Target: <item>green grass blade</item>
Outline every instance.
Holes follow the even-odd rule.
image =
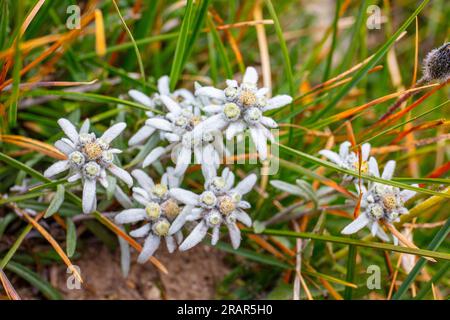
[[[170,74],[170,89],[173,91],[175,88],[182,71],[184,62],[187,54],[187,46],[192,17],[194,9],[193,0],[188,0],[186,6],[185,12],[183,16],[183,20],[181,26],[175,51],[174,57]]]
[[[409,247],[396,246],[391,244],[366,241],[356,239],[326,235],[312,233],[288,231],[284,230],[265,229],[261,234],[299,238],[316,240],[341,244],[357,246],[390,251],[399,252],[429,257],[441,260],[450,260],[450,254],[448,253],[431,251],[431,250],[409,248]],[[254,233],[253,230],[245,228],[241,231],[249,233]]]
[[[66,91],[54,90],[34,90],[28,92],[23,95],[25,96],[38,97],[47,95],[50,96],[59,96],[67,99],[79,101],[85,101],[99,103],[105,103],[120,104],[131,107],[139,109],[146,111],[151,111],[158,114],[162,114],[162,111],[142,105],[133,101],[125,100],[113,97],[98,94]]]
[[[138,64],[142,79],[142,82],[145,86],[146,79],[145,72],[141,56],[137,45],[132,33],[128,27],[115,0],[111,0],[121,21],[123,26],[127,33],[130,38],[132,44],[136,55],[136,58],[138,62]]]
[[[373,68],[376,64],[388,51],[403,31],[413,22],[415,18],[422,10],[427,4],[430,0],[424,0],[417,8],[414,12],[397,30],[384,44],[373,56],[360,70],[356,72],[351,81],[344,86],[341,90],[337,92],[328,105],[327,105],[320,111],[310,118],[310,124],[317,120],[321,118],[331,111],[337,104],[350,90],[352,88],[359,83],[369,70]]]
[[[421,257],[405,279],[402,284],[392,298],[394,300],[400,300],[404,295],[414,280],[420,272],[425,265],[427,260]],[[437,250],[442,242],[445,240],[450,231],[450,219],[447,219],[446,223],[437,233],[431,242],[428,248],[430,250]]]
[[[26,267],[18,263],[10,262],[6,267],[7,270],[14,273],[22,278],[31,284],[35,287],[47,298],[53,300],[62,300],[63,296],[48,282],[44,280],[36,273],[32,271]]]
[[[450,198],[450,195],[448,194],[422,188],[416,187],[393,180],[388,180],[369,175],[363,174],[359,175],[357,172],[350,170],[344,169],[332,163],[310,155],[306,153],[296,150],[281,144],[278,144],[282,149],[287,151],[287,152],[298,156],[307,162],[322,166],[327,168],[332,169],[338,172],[350,175],[356,177],[360,177],[366,180],[380,183],[394,186],[399,188],[406,189],[414,191],[425,194],[433,195],[437,195],[446,198]],[[296,164],[290,163],[290,168],[295,171],[302,173],[304,169],[298,168]]]
[[[210,33],[214,42],[215,47],[218,53],[218,55],[223,64],[223,65],[227,79],[229,79],[233,78],[233,73],[230,62],[229,61],[227,53],[219,34],[211,17],[207,16],[207,22]]]

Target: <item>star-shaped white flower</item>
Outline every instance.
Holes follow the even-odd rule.
[[[178,176],[183,175],[190,163],[193,154],[197,162],[201,164],[204,171],[209,171],[213,168],[218,168],[222,156],[226,152],[221,132],[217,131],[209,131],[200,136],[194,136],[193,130],[203,119],[198,109],[185,107],[183,108],[176,102],[168,96],[162,95],[159,97],[169,111],[164,118],[160,117],[151,118],[146,121],[146,125],[157,130],[159,130],[163,139],[169,141],[169,145],[165,147],[160,146],[152,150],[146,157],[143,162],[143,168],[152,163],[163,155],[171,151],[176,163],[174,174]]]
[[[378,168],[372,168],[369,161],[368,162],[369,158],[371,147],[370,143],[366,143],[361,146],[361,166],[360,164],[358,155],[352,151],[350,152],[351,143],[349,141],[345,141],[340,145],[339,149],[339,153],[326,149],[319,151],[319,154],[325,157],[339,166],[344,169],[351,170],[357,172],[361,169],[361,173],[366,174],[372,175],[374,170],[378,170]],[[354,176],[348,175],[343,176],[344,181],[357,181]]]
[[[261,160],[267,159],[267,139],[273,142],[274,138],[270,130],[278,126],[276,122],[271,118],[263,115],[264,112],[282,107],[292,102],[292,97],[285,95],[279,95],[269,99],[266,96],[268,88],[257,88],[258,76],[256,70],[252,67],[248,67],[243,77],[243,80],[240,86],[236,80],[226,80],[227,88],[223,90],[208,86],[199,88],[195,91],[197,96],[205,96],[219,103],[209,105],[203,108],[204,111],[213,115],[203,122],[196,130],[206,132],[213,130],[226,130],[226,137],[229,141],[236,135],[249,129],[253,142],[255,145]]]
[[[137,180],[139,187],[133,187],[133,198],[144,208],[133,208],[125,210],[120,213],[115,217],[115,221],[120,224],[127,224],[145,221],[140,227],[130,232],[130,235],[137,238],[146,237],[143,248],[138,258],[138,263],[144,263],[151,257],[158,248],[163,237],[165,241],[168,250],[171,254],[176,248],[177,244],[181,243],[183,239],[182,232],[178,230],[170,235],[169,230],[174,222],[180,214],[184,216],[192,210],[192,206],[182,206],[175,198],[170,195],[170,190],[179,186],[181,180],[173,175],[173,168],[169,167],[164,175],[163,175],[159,184],[155,184],[152,178],[147,175],[144,171],[137,169],[132,171],[133,177]]]
[[[377,236],[384,241],[391,241],[378,222],[392,223],[399,221],[400,215],[407,214],[408,210],[403,204],[413,197],[416,192],[409,190],[400,191],[399,188],[375,182],[368,182],[368,189],[363,185],[357,188],[359,194],[362,193],[361,206],[360,204],[361,211],[359,216],[351,223],[344,228],[341,232],[343,234],[352,234],[357,232],[367,225],[371,229],[372,236]],[[383,171],[381,178],[388,180],[392,178],[396,165],[395,161],[392,160],[387,162]],[[374,173],[375,177],[380,177],[378,166],[374,158],[369,159],[370,165],[375,168]],[[398,239],[393,235],[394,243],[398,245]]]
[[[158,92],[153,94],[151,98],[140,91],[132,89],[128,92],[129,96],[134,100],[148,107],[155,108],[159,108],[165,106],[161,100],[161,96],[167,96],[176,101],[179,102],[182,107],[187,107],[191,108],[198,103],[194,95],[188,89],[180,89],[170,92],[169,83],[169,76],[162,76],[158,81]],[[138,145],[150,137],[155,132],[155,128],[145,124],[130,138],[129,143],[130,146]],[[155,117],[153,112],[148,111],[146,114],[149,119]]]
[[[90,213],[95,211],[97,202],[96,197],[96,182],[99,181],[103,187],[107,188],[108,184],[106,177],[107,175],[106,170],[125,182],[130,188],[133,184],[133,180],[129,173],[124,170],[113,163],[114,155],[123,151],[114,148],[110,148],[110,144],[126,127],[126,123],[118,123],[106,130],[100,138],[97,138],[94,133],[89,133],[89,119],[84,122],[79,132],[71,122],[66,119],[60,118],[58,123],[68,138],[63,138],[55,142],[55,146],[66,155],[68,159],[56,162],[44,172],[44,177],[52,177],[60,173],[70,169],[70,176],[67,181],[71,182],[81,179],[83,184],[83,188],[82,205],[84,213]]]
[[[172,189],[170,193],[174,198],[186,204],[194,207],[188,215],[183,217],[184,221],[180,221],[178,225],[169,231],[169,234],[179,230],[181,224],[187,221],[199,221],[195,227],[179,248],[182,251],[188,250],[198,244],[206,235],[209,228],[212,228],[212,237],[211,244],[215,245],[219,239],[220,226],[224,224],[228,228],[232,245],[236,249],[240,246],[241,234],[236,222],[239,221],[249,227],[252,225],[251,217],[243,210],[250,208],[250,204],[246,201],[242,201],[242,197],[252,189],[256,182],[256,175],[252,174],[248,176],[240,182],[234,188],[234,174],[226,167],[220,176],[213,175],[206,178],[205,186],[205,190],[202,194],[198,195],[190,191],[179,188]]]

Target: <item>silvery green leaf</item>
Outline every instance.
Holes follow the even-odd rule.
[[[67,230],[66,235],[66,250],[68,258],[72,257],[76,249],[77,240],[76,227],[71,218],[67,218],[66,221]]]
[[[258,234],[258,233],[262,233],[265,229],[266,227],[265,223],[258,220],[253,222],[253,228],[254,232]]]
[[[269,182],[272,186],[282,191],[290,193],[290,194],[299,196],[305,199],[309,199],[309,198],[308,194],[303,191],[299,186],[284,182],[285,181],[277,180],[273,180]]]
[[[113,198],[117,183],[117,179],[114,177],[110,175],[107,175],[108,186],[106,190],[106,195],[108,200],[110,200]]]
[[[53,215],[59,209],[61,205],[64,201],[64,196],[65,190],[64,186],[61,184],[57,186],[57,190],[52,200],[49,205],[44,217],[45,218],[47,218]]]
[[[305,181],[298,179],[296,181],[297,186],[309,197],[305,198],[305,199],[313,201],[315,209],[318,205],[318,199],[316,193],[312,188],[310,184]]]

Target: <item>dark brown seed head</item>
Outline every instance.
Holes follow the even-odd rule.
[[[424,61],[423,65],[424,69],[424,73],[423,77],[427,82],[432,81],[437,81],[443,83],[450,79],[450,41],[440,47],[432,50],[428,54]]]

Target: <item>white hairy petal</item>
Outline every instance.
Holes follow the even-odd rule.
[[[79,138],[79,135],[74,125],[68,120],[64,118],[62,118],[57,121],[59,125],[68,138],[74,143],[77,143]]]
[[[44,172],[44,176],[48,178],[56,175],[69,169],[70,168],[70,164],[69,160],[62,160],[57,162],[52,165]]]
[[[208,105],[204,107],[203,106],[203,111],[207,113],[217,113],[222,112],[223,108],[223,106],[219,105]]]
[[[90,123],[90,122],[89,118],[86,118],[81,127],[79,132],[80,134],[85,133],[83,134],[89,133]]]
[[[259,157],[261,161],[265,160],[267,157],[267,139],[263,132],[257,128],[255,127],[251,127],[250,129],[250,133],[254,144],[255,144],[258,154]]]
[[[380,177],[380,174],[378,165],[376,159],[374,157],[370,157],[368,164],[369,169],[369,173],[377,177]]]
[[[248,84],[252,84],[250,85],[256,86],[258,79],[258,75],[256,69],[252,67],[247,67],[243,77],[243,83]]]
[[[191,149],[189,148],[185,148],[184,145],[181,149],[179,154],[177,158],[176,165],[174,172],[175,177],[176,176],[180,176],[184,174],[189,165],[191,161]]]
[[[138,238],[147,236],[151,228],[151,225],[148,223],[141,227],[134,230],[130,232],[130,235],[133,237]]]
[[[231,122],[226,130],[226,138],[227,140],[231,140],[233,137],[242,132],[247,128],[247,126],[245,122],[241,120],[237,120],[239,121]]]
[[[157,85],[159,93],[162,95],[170,95],[169,78],[166,74],[158,79]]]
[[[168,234],[171,235],[172,235],[178,232],[184,225],[186,221],[186,217],[190,214],[191,214],[192,208],[192,206],[185,206],[183,209],[176,218],[171,224]]]
[[[370,153],[371,147],[370,143],[364,143],[361,148],[361,157],[363,161],[367,161],[369,157]]]
[[[144,168],[146,167],[155,161],[160,158],[160,156],[166,152],[166,149],[163,147],[158,147],[154,149],[146,156],[146,157],[143,162],[142,167]]]
[[[172,188],[169,192],[172,197],[179,201],[188,205],[192,205],[194,206],[198,204],[198,198],[199,196],[194,193],[190,191],[179,188]]]
[[[261,110],[266,111],[276,109],[282,107],[291,103],[293,98],[288,95],[278,95],[272,98],[267,101],[267,105]]]
[[[246,194],[247,193],[252,189],[256,182],[257,178],[256,174],[250,174],[240,182],[237,185],[234,189],[236,191],[242,195]]]
[[[160,130],[172,132],[172,124],[168,121],[164,119],[158,118],[152,118],[146,120],[146,125],[153,127]]]
[[[74,151],[76,150],[71,146],[62,140],[57,140],[59,141],[56,141],[54,145],[55,145],[56,148],[65,154],[68,155]]]
[[[278,126],[278,124],[273,119],[269,117],[263,116],[261,119],[261,123],[265,126],[269,128],[277,128]]]
[[[213,87],[207,86],[206,87],[202,87],[196,90],[195,93],[196,96],[205,96],[213,99],[224,100],[225,100],[225,95],[223,91]]]
[[[117,177],[123,181],[130,187],[133,185],[133,180],[131,176],[128,172],[121,168],[113,164],[111,164],[108,168],[109,171]]]
[[[81,178],[81,174],[77,172],[77,173],[74,174],[68,178],[68,182],[74,182],[80,179]]]
[[[155,128],[145,125],[139,129],[130,139],[127,143],[131,146],[136,145],[140,143],[152,135],[156,130]]]
[[[145,209],[135,208],[131,209],[128,209],[121,212],[117,215],[115,217],[115,221],[119,224],[123,224],[134,223],[138,221],[144,220],[146,218],[146,214]]]
[[[83,184],[82,205],[83,211],[86,215],[87,214],[92,212],[96,206],[96,180],[92,180],[86,179]]]
[[[395,170],[396,164],[397,163],[393,160],[391,160],[387,162],[384,168],[382,176],[383,179],[387,179],[388,180],[392,178]]]
[[[139,256],[137,261],[142,264],[146,262],[154,253],[158,248],[160,244],[160,237],[153,234],[150,234],[146,239],[142,250]]]
[[[131,175],[136,179],[138,183],[143,189],[148,190],[152,189],[154,187],[154,183],[151,177],[147,175],[144,171],[139,169],[136,169],[131,172]]]
[[[101,139],[108,143],[109,143],[117,137],[126,127],[126,123],[122,122],[115,124],[111,127],[105,131],[101,137]]]
[[[324,149],[319,151],[319,154],[325,157],[329,160],[335,163],[340,166],[343,165],[342,159],[340,157],[337,153],[326,149]]]
[[[154,107],[154,103],[153,103],[152,99],[143,93],[137,90],[129,90],[128,93],[131,98],[145,106],[150,107]]]
[[[193,247],[203,240],[207,233],[208,227],[204,221],[202,220],[193,230],[180,246],[179,249],[181,251],[185,251]]]
[[[212,231],[211,242],[211,243],[213,246],[216,245],[219,239],[220,235],[220,226],[215,226]]]
[[[356,219],[344,228],[341,232],[343,234],[351,234],[355,233],[365,227],[370,221],[366,214],[360,214]]]
[[[170,236],[166,236],[165,239],[167,248],[169,253],[173,253],[175,250],[177,246],[176,242],[174,238],[175,237]]]
[[[236,210],[234,213],[236,217],[237,221],[238,220],[248,227],[251,227],[252,225],[252,221],[250,217],[247,213],[242,210]]]
[[[176,114],[180,113],[182,109],[181,108],[177,102],[176,102],[168,96],[164,95],[161,95],[160,98],[161,100],[169,111]]]
[[[239,248],[241,240],[241,233],[239,229],[235,223],[228,223],[227,225],[229,232],[230,237],[232,245],[232,246],[235,250]]]
[[[405,189],[400,192],[400,196],[403,202],[405,202],[409,200],[410,199],[415,196],[416,192],[414,191]],[[414,184],[411,186],[418,187],[418,185],[416,184]]]
[[[339,155],[342,159],[348,156],[350,147],[352,142],[346,141],[342,143],[341,144],[339,148]]]

